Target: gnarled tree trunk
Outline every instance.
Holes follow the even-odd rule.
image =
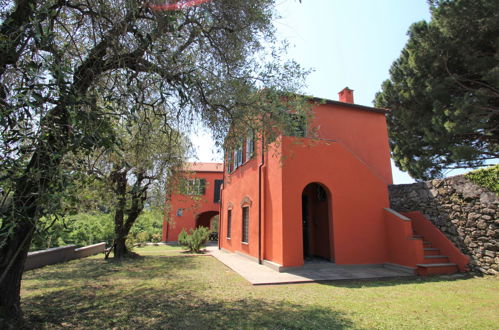
[[[114,258],[118,259],[127,257],[132,255],[126,245],[126,240],[130,232],[131,228],[144,208],[144,202],[147,197],[147,187],[141,187],[144,177],[144,173],[139,173],[131,191],[127,193],[127,185],[128,187],[127,176],[130,173],[126,170],[118,171],[117,170],[112,173],[111,178],[115,185],[115,192],[118,197],[114,219],[115,225],[115,237],[113,249],[114,254]],[[130,195],[131,201],[130,209],[126,209],[127,203],[127,195]]]

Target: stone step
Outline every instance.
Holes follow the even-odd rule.
[[[436,248],[423,248],[424,254],[424,256],[436,255],[440,255],[440,249]]]
[[[428,256],[424,256],[425,262],[425,263],[429,263],[433,264],[437,263],[447,263],[449,262],[449,258],[447,256],[443,255],[426,255]]]
[[[423,247],[428,248],[432,247],[432,243],[429,241],[423,241]]]
[[[452,274],[457,272],[458,268],[456,264],[452,263],[431,263],[429,264],[417,264],[417,274],[423,276],[427,275],[442,274]]]

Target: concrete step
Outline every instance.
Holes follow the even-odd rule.
[[[449,259],[447,256],[443,255],[426,255],[428,256],[424,256],[425,262],[426,263],[432,264],[445,263],[449,263]]]
[[[425,238],[421,235],[414,234],[413,237],[414,238],[422,239]]]
[[[423,247],[428,248],[432,247],[432,243],[429,241],[423,241]]]
[[[440,249],[436,248],[423,248],[424,252],[424,256],[435,255],[440,255]]]
[[[458,268],[456,264],[452,263],[431,263],[429,264],[417,264],[417,274],[423,276],[427,275],[442,274],[452,274],[458,272]]]

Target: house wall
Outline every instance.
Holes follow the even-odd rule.
[[[315,116],[312,122],[311,127],[316,130],[319,138],[334,140],[341,142],[346,148],[352,151],[377,174],[383,179],[386,184],[392,184],[392,176],[390,162],[390,152],[385,114],[356,109],[346,104],[337,103],[333,104],[321,104],[313,108]]]
[[[283,172],[281,160],[282,151],[280,141],[269,146],[269,150],[265,155],[265,167],[263,184],[264,186],[264,203],[263,208],[264,212],[264,216],[262,220],[264,229],[263,236],[264,245],[262,258],[282,265],[284,261],[284,250],[283,243],[286,232],[284,224],[283,209],[283,181],[282,172]]]
[[[384,113],[359,110],[340,103],[318,105],[314,107],[315,117],[311,126],[316,128],[319,138],[304,138],[282,137],[269,146],[264,156],[265,161],[262,170],[262,197],[261,258],[285,266],[303,266],[302,207],[302,192],[307,185],[315,182],[320,183],[328,190],[330,213],[330,241],[326,244],[315,242],[314,249],[323,250],[328,244],[334,261],[339,264],[365,264],[386,262],[388,258],[383,209],[389,207],[387,184],[392,182],[386,121]],[[258,259],[258,221],[259,193],[258,184],[261,146],[257,146],[256,156],[231,173],[225,173],[222,200],[221,226],[219,232],[220,247],[232,251],[237,251]],[[244,199],[251,200],[249,244],[242,243],[242,203]],[[232,209],[232,226],[231,239],[227,238],[227,209]]]
[[[220,247],[230,251],[238,251],[256,258],[258,257],[258,206],[259,202],[258,197],[258,179],[259,163],[258,150],[251,159],[245,160],[244,164],[231,173],[225,173],[224,178],[224,184],[222,192],[222,211],[219,232],[219,241]],[[248,243],[243,243],[242,240],[243,227],[242,226],[243,206],[249,206],[249,236]],[[231,238],[227,238],[227,215],[229,208],[232,213]]]
[[[382,263],[387,260],[387,253],[383,209],[389,207],[387,184],[367,166],[339,142],[283,137],[282,142],[284,161],[282,178],[283,204],[283,249],[284,253],[282,265],[287,266],[299,266],[303,264],[303,246],[301,214],[302,210],[301,196],[304,188],[310,183],[316,182],[320,183],[328,189],[331,197],[331,231],[334,237],[331,241],[334,261],[339,264],[359,264]]]
[[[214,192],[215,180],[223,178],[223,172],[190,172],[183,175],[189,179],[199,178],[206,180],[206,190],[205,195],[199,196],[184,195],[174,190],[170,197],[170,204],[168,214],[164,219],[162,241],[177,241],[179,233],[184,229],[187,231],[196,227],[196,217],[202,213],[207,212],[218,212],[220,208],[220,203],[214,203]],[[177,216],[177,209],[183,208],[182,216]]]

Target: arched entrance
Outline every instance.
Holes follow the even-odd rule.
[[[213,229],[212,226],[212,219],[220,213],[217,211],[207,211],[202,213],[201,213],[196,216],[196,228],[203,226],[208,228]]]
[[[305,261],[319,258],[329,260],[334,260],[333,243],[332,241],[333,237],[331,225],[331,197],[329,192],[326,187],[319,183],[310,183],[304,189],[302,193],[302,217],[303,239],[303,253]]]

